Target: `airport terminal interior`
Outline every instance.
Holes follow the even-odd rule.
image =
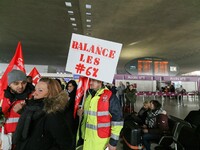
[[[45,77],[56,78],[60,80],[62,85],[66,85],[70,80],[75,80],[78,85],[80,76],[84,76],[91,79],[101,80],[105,85],[109,84],[110,89],[119,87],[121,82],[126,86],[127,82],[136,90],[134,94],[134,107],[129,103],[121,104],[123,111],[124,120],[129,117],[130,122],[132,114],[139,112],[145,101],[157,100],[162,105],[162,109],[166,111],[170,121],[170,134],[171,138],[163,143],[159,141],[152,141],[151,145],[151,149],[162,150],[167,149],[184,150],[196,150],[200,148],[198,142],[194,144],[189,139],[196,137],[200,138],[200,65],[200,0],[44,0],[40,1],[30,0],[0,0],[0,93],[3,89],[5,76],[11,68],[22,70],[28,75],[32,76],[35,85],[40,77]],[[117,150],[145,149],[142,143],[133,144],[132,137],[128,137],[121,132],[119,143],[118,141]],[[186,122],[185,118],[192,111],[196,111],[199,113],[195,120],[197,124]],[[115,93],[119,98],[119,90]],[[130,134],[134,131],[130,126]],[[124,97],[127,102],[126,93]],[[188,133],[182,135],[181,132]],[[173,90],[170,88],[173,84]],[[187,131],[181,131],[186,128]]]

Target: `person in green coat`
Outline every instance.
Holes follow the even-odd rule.
[[[134,105],[136,101],[136,95],[137,91],[134,85],[131,84],[129,87],[129,90],[127,90],[126,97],[126,101],[127,105],[131,105],[131,112],[134,112]]]

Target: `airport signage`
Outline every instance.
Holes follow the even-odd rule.
[[[192,77],[180,76],[176,76],[172,77],[168,76],[164,76],[163,79],[165,81],[197,81],[197,77]]]
[[[200,80],[200,78],[199,77],[195,77],[181,76],[155,76],[139,75],[132,75],[120,74],[116,74],[115,77],[116,80],[149,80],[164,81],[178,81],[193,82],[198,82],[196,81]]]
[[[136,76],[138,75],[125,75],[124,78],[126,80],[153,80],[153,76],[148,76],[142,75]]]
[[[69,50],[67,62],[65,70],[70,72],[91,78],[99,80],[110,83],[112,83],[116,69],[120,54],[122,46],[122,44],[120,43],[113,42],[95,38],[81,35],[72,33],[72,36]]]

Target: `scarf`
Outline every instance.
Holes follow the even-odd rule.
[[[24,110],[20,117],[15,133],[13,135],[13,144],[17,144],[20,140],[25,140],[27,137],[30,130],[30,123],[35,120],[39,118],[40,118],[45,115],[45,112],[43,110],[44,104],[43,99],[39,99],[41,100],[27,100],[27,102]]]
[[[149,111],[147,113],[147,117],[145,121],[146,125],[147,123],[148,128],[154,128],[156,124],[156,117],[164,111],[161,109],[157,109],[159,110],[155,110]]]

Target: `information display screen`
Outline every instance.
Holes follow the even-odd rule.
[[[153,76],[151,75],[160,76],[174,76],[178,74],[179,72],[179,66],[172,61],[167,60],[165,59],[153,57],[142,57],[140,58],[134,59],[128,63],[126,64],[125,68],[128,73],[135,75],[146,75]]]
[[[138,75],[153,75],[152,62],[151,60],[138,60]]]
[[[167,61],[154,61],[154,74],[157,75],[168,75],[168,66],[169,62]]]

